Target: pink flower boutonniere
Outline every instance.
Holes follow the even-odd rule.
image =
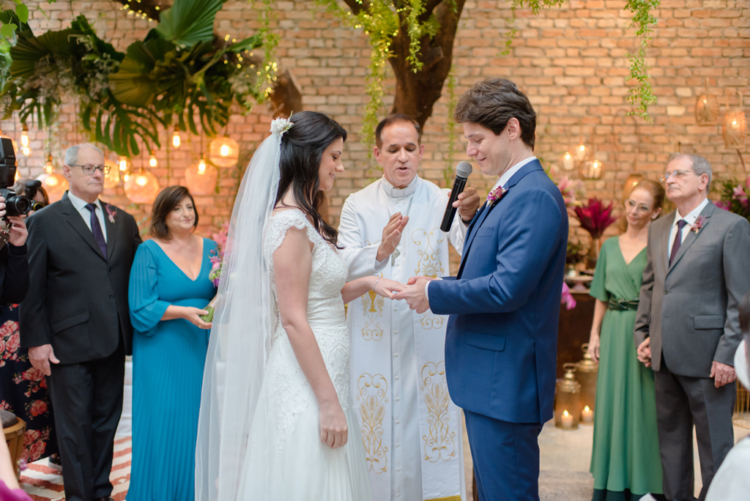
[[[691,227],[691,231],[695,232],[697,235],[703,227],[707,219],[703,216],[699,216],[695,222]]]
[[[508,192],[501,185],[491,190],[487,197],[486,201],[489,207],[491,207],[496,203],[502,199],[502,197]]]
[[[115,222],[115,218],[117,213],[116,209],[112,208],[108,203],[106,206],[106,210],[108,214],[108,218],[110,222],[110,223],[114,224]]]

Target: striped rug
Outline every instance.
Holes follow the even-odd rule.
[[[21,485],[25,492],[35,501],[61,501],[65,499],[63,483],[63,478],[59,472],[50,468],[46,459],[30,464],[21,476]],[[131,467],[131,437],[125,437],[115,441],[113,466],[110,478],[114,488],[112,495],[114,501],[124,501],[128,490]]]

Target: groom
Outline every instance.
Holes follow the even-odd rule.
[[[462,123],[468,143],[467,154],[476,160],[483,174],[498,176],[498,181],[469,226],[461,266],[456,278],[448,277],[439,280],[417,277],[410,280],[411,286],[397,295],[419,313],[431,309],[434,314],[450,314],[446,338],[446,376],[451,399],[464,410],[480,501],[538,501],[539,451],[537,440],[544,423],[553,417],[558,320],[568,232],[567,212],[560,191],[548,177],[533,153],[535,137],[536,115],[527,97],[508,79],[489,79],[478,83],[461,98],[456,109],[456,120]]]

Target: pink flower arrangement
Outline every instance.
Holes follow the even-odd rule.
[[[715,205],[720,208],[737,214],[750,220],[750,203],[749,199],[750,191],[750,176],[748,176],[744,183],[736,180],[726,180],[722,182],[721,200],[716,201]]]
[[[580,202],[576,200],[577,195],[582,196],[584,190],[583,185],[580,181],[574,181],[564,175],[557,184],[558,187],[563,197],[566,207],[580,205]]]
[[[209,278],[217,289],[221,278],[221,268],[228,237],[229,223],[228,221],[221,225],[219,231],[213,234],[212,238],[217,244],[217,248],[211,251],[210,259],[212,266]]]
[[[574,207],[575,215],[584,230],[590,233],[593,239],[597,239],[601,238],[606,228],[616,221],[616,217],[612,217],[613,204],[611,203],[605,207],[603,202],[597,198],[590,198],[587,205],[583,205],[578,207]]]
[[[576,302],[572,295],[568,286],[564,281],[562,287],[561,304],[565,305],[567,310],[570,310],[576,307]]]

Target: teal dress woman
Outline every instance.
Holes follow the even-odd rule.
[[[194,499],[195,453],[204,365],[209,341],[210,325],[198,318],[217,291],[208,276],[211,269],[210,256],[216,245],[213,241],[192,235],[192,231],[180,236],[180,224],[190,231],[195,225],[184,215],[193,211],[192,198],[187,194],[182,202],[186,210],[175,216],[175,207],[169,207],[180,195],[166,191],[183,187],[169,187],[156,199],[152,221],[152,234],[160,235],[153,227],[166,219],[170,239],[155,237],[139,246],[132,266],[129,289],[130,315],[134,329],[133,348],[133,426],[131,476],[127,499],[131,501],[190,501]],[[186,266],[192,259],[182,262],[185,256],[195,257],[193,264]]]
[[[590,344],[590,353],[600,362],[595,406],[593,447],[590,472],[594,475],[594,501],[635,501],[648,493],[662,495],[662,472],[657,429],[656,408],[653,371],[638,361],[633,338],[633,331],[643,272],[647,263],[646,247],[649,223],[659,214],[664,191],[660,184],[647,180],[634,187],[626,204],[627,230],[622,236],[608,239],[602,246],[590,292],[597,300]]]

